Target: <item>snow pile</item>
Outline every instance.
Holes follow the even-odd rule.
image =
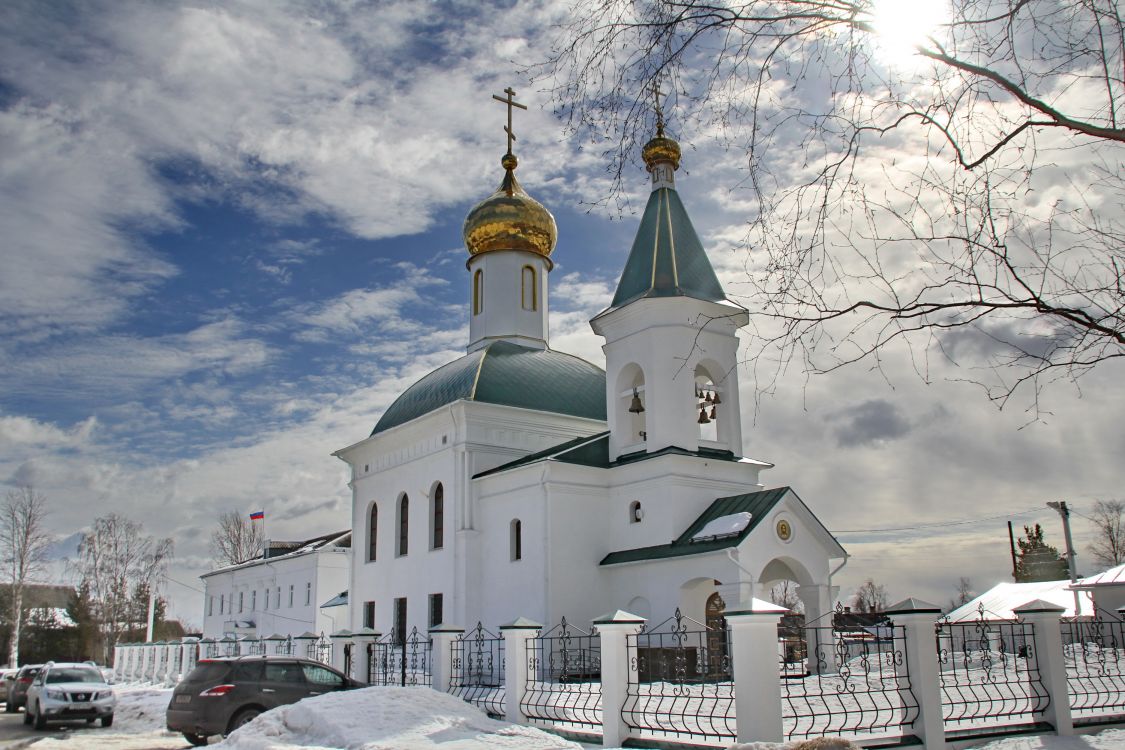
[[[138,733],[165,729],[166,710],[171,699],[172,688],[118,686],[114,687],[117,699],[117,703],[114,713],[113,730],[125,733]]]
[[[711,520],[705,526],[692,536],[692,541],[700,541],[723,537],[731,536],[741,533],[750,524],[752,517],[749,512],[740,512],[719,517]]]
[[[218,746],[230,750],[284,750],[301,747],[338,748],[342,750],[421,750],[440,747],[444,750],[488,750],[492,748],[508,748],[512,750],[578,750],[581,746],[535,728],[514,725],[488,718],[478,709],[453,696],[426,688],[374,687],[307,698],[295,704],[278,708],[264,714],[232,734]]]

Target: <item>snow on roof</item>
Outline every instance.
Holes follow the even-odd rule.
[[[1074,588],[1084,588],[1097,586],[1116,585],[1125,585],[1125,564],[1122,564],[1092,576],[1085,577],[1075,582]]]
[[[459,750],[493,750],[499,747],[509,750],[580,750],[580,745],[533,727],[516,725],[488,718],[478,709],[457,696],[425,688],[373,687],[310,697],[264,713],[229,736],[222,745],[229,750],[260,750],[265,747],[278,750],[312,747],[325,748],[408,748],[418,750],[455,747]]]
[[[752,518],[751,513],[743,511],[736,513],[717,517],[708,522],[696,533],[691,537],[692,542],[736,535],[748,527]]]
[[[1013,620],[1018,619],[1012,610],[1038,598],[1065,608],[1064,617],[1075,617],[1075,592],[1069,588],[1071,584],[1070,580],[1022,583],[1003,582],[997,585],[972,600],[950,612],[944,619],[949,622],[971,622],[980,618],[980,608],[983,604],[985,620]],[[1089,615],[1093,613],[1092,599],[1088,592],[1080,592],[1078,596],[1081,608],[1080,615]]]

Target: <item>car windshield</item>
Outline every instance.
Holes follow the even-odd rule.
[[[72,682],[95,683],[103,682],[103,677],[97,670],[88,668],[61,668],[49,670],[45,681],[49,684],[56,683],[68,683]]]

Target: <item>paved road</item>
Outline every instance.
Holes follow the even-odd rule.
[[[166,735],[157,737],[144,735],[128,739],[111,729],[103,730],[96,728],[91,733],[82,733],[80,743],[73,730],[89,728],[84,721],[67,724],[52,724],[45,730],[37,731],[23,723],[23,713],[10,714],[0,710],[0,750],[17,750],[28,747],[38,740],[69,740],[63,747],[79,750],[96,750],[100,747],[133,750],[178,750],[191,747],[182,738]],[[56,742],[42,742],[48,750],[57,744]]]

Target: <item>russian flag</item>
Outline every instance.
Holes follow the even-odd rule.
[[[254,511],[256,512],[251,512],[249,516],[250,520],[264,520],[264,511]]]

